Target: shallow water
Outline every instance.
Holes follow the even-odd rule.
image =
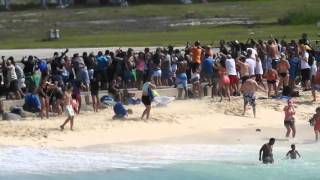
[[[275,165],[264,165],[257,161],[259,146],[247,145],[198,145],[120,145],[104,147],[98,147],[87,149],[65,150],[40,149],[20,147],[18,148],[10,147],[0,149],[0,180],[14,180],[33,180],[48,179],[52,180],[69,179],[85,180],[90,179],[115,179],[119,180],[164,179],[216,179],[221,180],[228,179],[267,179],[318,179],[318,171],[320,163],[320,158],[318,155],[318,145],[314,144],[304,146],[298,149],[303,157],[294,161],[285,159],[284,156],[288,148],[274,146],[275,158]]]

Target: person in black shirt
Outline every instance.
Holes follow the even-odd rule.
[[[94,112],[98,112],[99,106],[99,84],[101,77],[100,79],[100,74],[98,73],[94,73],[93,78],[90,83],[90,88],[93,105],[93,108]]]

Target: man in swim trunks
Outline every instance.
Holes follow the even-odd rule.
[[[244,82],[245,83],[241,86],[240,91],[242,92],[244,101],[244,105],[243,114],[241,115],[245,115],[247,106],[249,103],[252,106],[253,110],[254,117],[256,117],[256,104],[255,100],[256,100],[255,92],[259,89],[265,92],[266,90],[259,86],[256,81],[252,79],[249,79]]]
[[[249,80],[249,65],[246,63],[245,62],[246,58],[244,56],[240,56],[236,61],[240,68],[240,76],[242,81],[242,85],[248,78]]]
[[[266,164],[270,163],[271,165],[274,161],[273,156],[273,151],[272,153],[274,142],[275,144],[275,138],[270,138],[269,142],[263,145],[260,150],[259,153],[259,161],[263,160],[261,161],[265,164]],[[262,153],[262,158],[261,156]]]

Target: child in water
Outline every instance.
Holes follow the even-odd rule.
[[[291,151],[290,149],[286,155],[287,158],[290,157],[290,159],[296,159],[298,154],[299,158],[301,157],[298,151],[296,149],[295,151],[295,146],[293,143],[291,146]]]

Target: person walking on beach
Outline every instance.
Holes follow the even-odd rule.
[[[270,138],[268,143],[264,144],[261,148],[259,152],[259,161],[261,161],[265,164],[273,164],[274,161],[273,156],[273,146],[275,142],[275,138]]]
[[[292,144],[291,147],[291,151],[290,149],[286,155],[287,158],[290,157],[290,159],[296,159],[298,154],[299,158],[301,157],[301,156],[297,150],[296,149],[295,144]]]
[[[315,140],[318,141],[318,137],[320,130],[320,107],[317,107],[316,110],[316,115],[315,113],[311,120],[312,120],[311,124],[312,123],[314,127],[315,136]]]
[[[252,106],[254,117],[256,117],[256,98],[255,94],[258,89],[263,90],[261,91],[267,92],[263,88],[258,85],[256,81],[252,79],[249,79],[244,82],[245,83],[241,86],[240,90],[243,95],[244,103],[243,110],[243,114],[241,115],[245,115],[248,103],[249,104]]]
[[[294,116],[295,114],[295,110],[293,104],[293,100],[291,99],[289,99],[287,103],[289,104],[283,108],[285,109],[283,109],[285,114],[284,122],[284,126],[285,126],[287,130],[286,135],[287,139],[289,137],[291,130],[292,132],[292,137],[295,138],[296,131],[295,124],[295,120]]]
[[[70,130],[73,130],[74,118],[75,115],[74,110],[72,106],[72,86],[69,84],[68,84],[65,91],[64,96],[64,100],[66,113],[68,117],[67,118],[64,123],[60,126],[61,130],[64,130],[64,126],[69,122],[70,122]]]
[[[149,119],[151,108],[151,103],[153,99],[153,96],[152,89],[156,88],[156,86],[150,82],[150,78],[143,84],[142,91],[142,102],[145,106],[145,110],[144,110],[142,115],[141,118],[142,119],[143,119],[145,115],[147,119]]]

